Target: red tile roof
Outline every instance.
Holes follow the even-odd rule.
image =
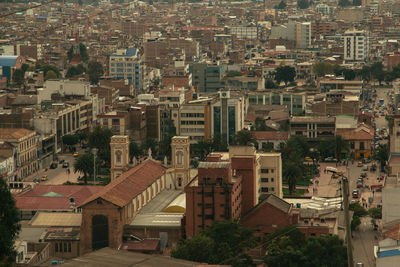
[[[31,134],[35,132],[24,128],[1,128],[0,131],[0,139],[7,140],[15,139],[19,139],[23,137]]]
[[[364,124],[360,124],[357,128],[348,130],[343,129],[343,130],[338,129],[337,131],[337,135],[341,135],[344,140],[363,140],[367,141],[369,140],[373,140],[374,136],[374,131],[372,127]]]
[[[288,138],[288,132],[267,131],[255,131],[254,130],[253,135],[256,140],[287,140]]]
[[[122,248],[123,250],[134,251],[157,251],[159,246],[160,240],[156,239],[147,239],[137,242],[129,242],[123,243]]]
[[[23,210],[61,210],[70,209],[70,198],[74,198],[75,205],[78,206],[82,204],[85,200],[103,188],[95,186],[62,185],[35,185],[33,189],[19,193],[15,195],[16,203],[17,208]],[[54,196],[42,196],[51,192],[55,193]]]
[[[120,207],[122,207],[129,203],[131,200],[144,191],[156,181],[160,177],[165,174],[165,168],[158,163],[151,159],[149,159],[137,166],[127,171],[120,176],[102,189],[102,190],[88,199],[82,204],[80,206],[86,205],[88,203],[96,199],[101,198],[114,204]]]

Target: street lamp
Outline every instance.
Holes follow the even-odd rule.
[[[94,184],[96,181],[96,158],[98,150],[97,148],[92,148],[92,152],[94,157],[93,166],[94,180]]]

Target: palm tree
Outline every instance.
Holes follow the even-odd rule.
[[[213,147],[211,142],[200,141],[193,145],[193,151],[196,156],[197,154],[200,160],[200,161],[204,161],[209,153],[213,151],[212,150]]]
[[[389,148],[388,144],[383,144],[385,145],[379,144],[379,146],[377,150],[375,151],[374,155],[374,159],[378,161],[379,161],[381,167],[381,171],[384,171],[384,167],[385,167],[387,162],[389,158]]]
[[[347,154],[347,153],[349,149],[349,143],[342,138],[342,136],[338,135],[335,138],[335,151],[337,160],[340,161],[342,158],[343,152]]]
[[[296,183],[299,177],[302,177],[303,172],[302,171],[301,167],[295,162],[289,162],[285,167],[283,170],[283,176],[286,180],[288,184],[289,194],[292,195],[296,190]]]
[[[79,172],[84,174],[83,179],[84,179],[84,183],[87,184],[87,180],[88,174],[91,175],[93,174],[93,155],[89,153],[85,153],[77,159],[74,163],[74,173],[75,173]]]

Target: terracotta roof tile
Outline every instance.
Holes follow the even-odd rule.
[[[88,199],[82,204],[79,206],[82,206],[98,198],[101,198],[114,204],[118,206],[122,207],[129,203],[132,199],[144,191],[160,177],[165,173],[165,168],[158,163],[153,160],[149,159],[137,166],[127,171],[120,176],[102,189],[102,190]]]
[[[255,131],[254,130],[253,135],[256,140],[287,140],[288,138],[288,132],[267,131]]]
[[[23,137],[32,133],[34,133],[35,132],[24,128],[1,128],[0,131],[0,140],[18,139]]]

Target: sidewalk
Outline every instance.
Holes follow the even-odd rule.
[[[346,166],[338,166],[334,163],[320,163],[320,177],[313,177],[313,183],[308,188],[308,193],[304,194],[307,196],[330,197],[334,197],[338,196],[338,190],[340,189],[339,178],[335,179],[332,178],[332,173],[330,172],[325,173],[324,171],[328,166],[336,168],[346,174]]]

